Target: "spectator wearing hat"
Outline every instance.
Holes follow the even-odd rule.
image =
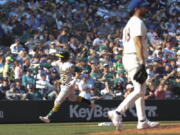
[[[3,77],[5,78],[9,77],[10,79],[12,76],[12,72],[11,67],[12,69],[12,64],[11,64],[13,60],[11,56],[7,56],[5,59],[5,63],[3,69]]]
[[[30,70],[27,70],[22,76],[22,87],[23,85],[26,89],[27,87],[28,84],[35,85],[36,82],[35,79],[32,74]]]
[[[113,67],[114,71],[118,71],[122,69],[123,69],[122,58],[122,56],[118,55],[115,56],[116,62],[113,63]]]
[[[43,99],[43,95],[37,90],[35,88],[32,84],[28,84],[27,87],[27,93],[25,99],[26,100],[42,100]]]
[[[93,89],[91,84],[88,83],[88,78],[87,74],[82,74],[80,77],[80,82],[78,84],[78,88],[80,91],[79,96],[80,96],[88,100],[90,100],[92,95],[91,94],[92,89]]]
[[[10,85],[10,89],[6,91],[6,99],[9,100],[20,100],[20,96],[17,90],[16,89],[16,84],[15,83],[11,83]]]
[[[101,65],[108,64],[110,66],[114,65],[113,64],[111,58],[111,57],[107,51],[104,51],[102,55],[101,54],[100,63]]]
[[[87,82],[93,91],[94,89],[95,91],[95,82],[90,76],[90,71],[89,70],[85,70],[81,72],[87,76]]]
[[[162,46],[161,45],[157,45],[153,51],[152,56],[154,58],[155,58],[159,57],[160,56],[158,55],[163,53]]]
[[[54,91],[55,89],[55,88],[52,84],[51,85],[49,81],[47,81],[46,77],[47,79],[47,75],[46,72],[41,72],[40,77],[40,79],[36,81],[36,90],[37,88],[42,95],[43,95],[44,99],[48,98],[48,96],[52,95],[50,93]],[[52,96],[54,96],[53,93]]]
[[[22,86],[21,81],[22,80],[16,79],[15,82],[16,86],[16,90],[19,94],[19,96],[20,100],[24,100],[25,96],[26,96],[26,92],[27,92],[24,86]]]
[[[88,57],[88,61],[96,63],[99,63],[99,56],[96,51],[91,48],[90,49],[90,55]]]
[[[124,91],[124,98],[125,98],[132,92],[134,87],[133,86],[132,84],[128,84],[127,83],[126,88]]]
[[[100,91],[102,92],[100,92],[104,100],[105,99],[113,99],[114,97],[114,93],[112,89],[114,84],[114,77],[112,73],[111,73],[109,69],[109,65],[108,64],[104,64],[103,73],[101,78],[99,79],[100,81],[104,86],[104,88]]]
[[[106,62],[103,66],[102,73],[102,77],[98,80],[101,81],[101,82],[104,86],[105,84],[107,88],[108,86],[108,89],[111,89],[113,87],[114,81],[114,76],[112,72],[111,73],[110,68],[108,64]]]

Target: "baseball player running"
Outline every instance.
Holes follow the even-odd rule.
[[[128,75],[128,77],[133,84],[134,86],[134,91],[130,93],[118,107],[114,110],[108,111],[108,116],[112,121],[117,130],[121,128],[122,122],[122,114],[124,114],[128,108],[135,104],[137,113],[138,120],[137,129],[153,128],[158,126],[160,122],[152,122],[147,119],[145,112],[144,96],[145,86],[145,82],[147,78],[147,75],[145,67],[145,60],[148,56],[147,47],[146,31],[146,27],[142,19],[143,19],[144,15],[148,12],[147,7],[150,3],[140,0],[132,0],[129,5],[130,10],[134,13],[127,23],[123,31],[123,44],[124,48],[123,53],[123,64],[126,71]]]
[[[74,101],[83,102],[88,104],[92,107],[94,108],[95,106],[95,104],[89,100],[86,99],[82,97],[78,96],[75,95],[75,87],[76,81],[78,77],[77,72],[75,78],[73,77],[75,72],[75,68],[73,64],[69,61],[70,54],[68,52],[64,51],[62,52],[55,55],[61,58],[60,59],[60,60],[55,63],[52,63],[53,66],[58,66],[59,68],[61,79],[60,78],[61,86],[61,90],[54,102],[54,106],[53,107],[50,111],[45,117],[41,116],[39,116],[39,119],[44,122],[47,123],[48,123],[52,120],[52,116],[59,110],[60,106],[64,101],[67,98],[72,101]]]

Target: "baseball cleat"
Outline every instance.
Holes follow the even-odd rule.
[[[109,120],[110,118],[113,124],[116,128],[116,130],[120,130],[121,128],[122,120],[122,116],[118,114],[117,114],[115,110],[111,110],[113,111],[108,111],[108,114]]]
[[[48,117],[39,116],[39,119],[45,123],[50,123],[50,121]]]
[[[152,122],[148,120],[147,120],[143,122],[138,122],[137,129],[141,129],[154,128],[159,126],[161,124],[158,122]]]

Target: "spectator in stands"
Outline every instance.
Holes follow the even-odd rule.
[[[21,80],[17,79],[15,81],[16,87],[16,91],[17,91],[19,95],[18,95],[20,99],[20,100],[24,100],[24,99],[26,95],[26,91],[25,86],[24,88],[21,84]]]
[[[134,87],[133,86],[132,84],[128,84],[127,83],[126,88],[124,91],[124,98],[125,98],[132,92]]]
[[[0,56],[0,75],[1,79],[3,76],[3,72],[4,64],[4,60],[3,56]]]
[[[145,95],[145,99],[155,99],[155,93],[154,93],[156,89],[155,85],[154,84],[152,79],[151,82],[150,80],[147,84],[147,87]]]
[[[42,100],[43,98],[42,94],[37,90],[35,88],[32,84],[28,84],[27,87],[27,93],[25,97],[25,100]]]
[[[19,39],[16,39],[14,43],[10,46],[10,49],[12,54],[17,54],[21,51],[24,50],[24,49],[20,43]]]
[[[41,76],[40,80],[37,80],[36,83],[36,90],[37,88],[42,95],[43,95],[44,99],[45,99],[49,97],[51,98],[50,95],[54,96],[54,94],[49,94],[53,92],[54,93],[53,91],[55,91],[55,87],[51,84],[50,83],[50,82],[46,80],[47,76],[48,75],[44,72],[43,72],[39,75]]]
[[[21,64],[16,61],[14,61],[13,66],[14,75],[14,79],[21,79],[22,77],[23,72],[23,68]]]
[[[155,98],[158,99],[165,99],[166,98],[166,94],[164,90],[164,85],[162,84],[160,84],[155,91]]]
[[[10,89],[9,84],[9,83],[8,79],[3,78],[5,79],[3,79],[2,77],[2,81],[1,79],[2,83],[0,87],[0,99],[7,99],[5,98],[6,94],[6,91]]]
[[[105,88],[100,91],[100,93],[102,97],[102,99],[107,100],[112,100],[115,96],[113,92],[109,87],[107,82],[105,82]]]
[[[165,97],[166,99],[170,99],[174,98],[174,97],[173,93],[171,89],[171,85],[167,83],[164,84]]]
[[[3,69],[3,78],[8,78],[12,79],[12,71],[13,73],[12,68],[12,64],[11,64],[13,60],[11,56],[7,56],[5,59],[5,63]]]
[[[22,87],[23,85],[26,89],[27,87],[28,84],[35,85],[35,81],[36,83],[34,76],[33,78],[32,74],[30,70],[28,70],[25,72],[26,73],[22,75]]]
[[[19,100],[19,96],[17,91],[16,90],[16,84],[15,83],[11,83],[10,85],[10,89],[6,91],[6,99],[9,100]]]
[[[0,44],[10,46],[9,50],[1,49],[5,52],[0,51],[0,76],[11,78],[10,79],[13,83],[15,78],[22,80],[22,85],[26,87],[28,83],[35,85],[35,79],[40,79],[40,70],[37,74],[37,68],[41,67],[48,74],[46,78],[52,85],[56,79],[54,71],[49,71],[51,67],[46,65],[55,61],[53,58],[49,61],[49,57],[54,57],[55,53],[64,49],[73,53],[72,61],[83,70],[88,70],[90,73],[90,78],[95,81],[95,89],[94,93],[97,93],[104,88],[103,82],[101,81],[103,74],[104,64],[108,64],[110,74],[112,74],[116,84],[111,89],[119,90],[124,88],[128,82],[127,79],[122,81],[118,72],[123,68],[121,59],[123,50],[122,39],[122,31],[125,23],[128,18],[128,13],[125,9],[129,0],[111,1],[108,5],[106,1],[74,1],[56,0],[56,2],[52,1],[35,1],[25,2],[21,0],[14,2],[1,2],[0,7],[1,16],[0,37]],[[178,54],[179,48],[179,29],[177,16],[179,10],[177,1],[169,1],[165,2],[162,0],[159,2],[160,7],[156,10],[158,3],[152,3],[155,1],[148,0],[152,2],[151,6],[153,7],[153,17],[146,20],[148,28],[148,39],[150,44],[149,48],[148,67],[148,82],[153,80],[155,87],[159,84],[160,80],[166,80],[169,84],[173,84],[172,88],[175,89],[175,86],[179,86],[178,73],[173,76],[169,74],[170,69],[175,70],[178,68],[180,61]],[[164,74],[167,68],[170,68],[166,74]],[[26,73],[31,70],[32,73]]]
[[[80,96],[88,100],[90,100],[92,96],[91,94],[91,90],[92,90],[91,84],[88,83],[88,78],[87,74],[82,74],[80,77],[80,82],[78,84],[78,88],[80,91],[79,96]]]

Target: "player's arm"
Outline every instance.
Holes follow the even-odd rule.
[[[145,64],[143,52],[142,38],[142,36],[136,36],[135,38],[134,36],[135,49],[136,49],[137,57],[140,62],[140,64]]]
[[[133,80],[135,80],[141,84],[143,84],[146,80],[148,75],[147,74],[145,67],[145,61],[143,53],[142,37],[143,36],[135,36],[134,40],[135,44],[136,51],[137,55],[136,53],[138,59],[140,63],[140,67],[139,68],[135,74],[133,78],[135,79]]]

